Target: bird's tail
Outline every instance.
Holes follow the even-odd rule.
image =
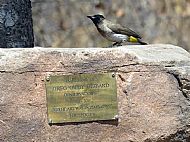
[[[144,42],[140,39],[138,39],[138,43],[140,43],[142,45],[147,45],[149,43]]]

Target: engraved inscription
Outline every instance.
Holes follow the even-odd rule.
[[[102,120],[113,119],[118,114],[117,105],[117,97],[116,80],[112,73],[105,73],[103,74],[90,74],[68,75],[54,76],[50,76],[46,82],[47,103],[48,109],[48,118],[51,123],[76,122]]]
[[[100,84],[93,84],[79,85],[65,86],[55,86],[51,89],[54,91],[58,91],[73,90],[78,90],[83,89],[96,88],[94,89],[101,88],[105,88],[109,87],[109,84],[107,83],[104,83]]]
[[[58,107],[52,108],[54,112],[58,112],[69,111],[84,110],[89,109],[87,110],[98,109],[108,109],[112,107],[112,104],[108,104],[98,105],[89,105],[84,104],[84,105],[79,106],[81,107]]]
[[[70,118],[77,117],[83,117],[81,118],[87,117],[85,118],[91,117],[95,117],[97,115],[94,113],[71,113],[69,114]]]

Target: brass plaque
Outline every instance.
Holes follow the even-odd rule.
[[[116,79],[114,73],[104,73],[100,74],[87,74],[69,75],[49,76],[46,80],[47,105],[48,109],[48,117],[49,123],[79,122],[88,121],[105,120],[116,119],[118,114],[117,102],[117,98]]]

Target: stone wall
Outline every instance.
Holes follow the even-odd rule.
[[[179,47],[171,45],[161,45],[134,46],[126,46],[115,48],[80,48],[76,49],[72,48],[46,48],[36,47],[32,49],[0,49],[0,129],[0,141],[17,142],[54,142],[58,141],[71,142],[86,142],[90,141],[97,142],[139,142],[143,141],[146,142],[155,141],[159,142],[178,141],[190,141],[190,59],[190,54],[183,49]],[[116,121],[103,121],[76,123],[68,123],[56,125],[49,125],[47,119],[46,95],[45,88],[45,77],[49,75],[64,74],[93,73],[100,73],[103,72],[116,72],[119,119]]]

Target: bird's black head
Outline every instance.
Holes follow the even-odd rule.
[[[100,23],[106,18],[102,15],[99,14],[91,16],[86,16],[91,19],[95,25]]]

